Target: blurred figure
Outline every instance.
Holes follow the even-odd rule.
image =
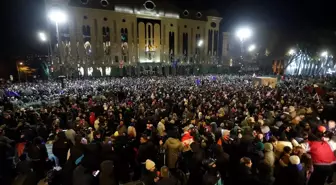
[[[59,164],[62,168],[64,166],[67,160],[68,149],[69,150],[71,146],[71,141],[69,141],[66,137],[65,132],[62,131],[58,133],[55,141],[53,144],[52,150],[54,155],[58,158]]]
[[[38,137],[36,137],[35,139],[34,137],[33,143],[29,145],[28,150],[28,155],[32,162],[33,168],[36,173],[38,180],[39,180],[45,177],[46,163],[46,162],[48,159],[48,155],[46,146],[42,143],[42,138]]]
[[[116,185],[118,184],[115,179],[114,176],[115,176],[114,171],[114,166],[113,161],[104,161],[101,163],[101,167],[100,169],[101,171],[99,175],[99,185]]]

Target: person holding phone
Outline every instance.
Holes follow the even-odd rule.
[[[145,163],[146,170],[142,178],[141,177],[142,182],[146,185],[155,185],[157,181],[158,182],[160,178],[157,176],[155,163],[151,160],[147,159]]]

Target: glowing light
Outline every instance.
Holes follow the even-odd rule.
[[[19,65],[23,65],[23,62],[20,62]]]
[[[45,33],[43,32],[39,32],[38,35],[41,41],[43,42],[47,41],[47,37]]]
[[[50,11],[48,15],[49,19],[54,22],[59,23],[63,23],[67,21],[67,17],[66,13],[60,10],[56,9],[55,9],[51,11]]]
[[[250,52],[256,49],[256,47],[253,43],[253,45],[250,45],[248,48],[249,53]]]
[[[252,35],[252,31],[248,28],[241,28],[237,31],[236,35],[241,41],[245,41],[244,40],[251,37]]]
[[[323,51],[321,54],[321,57],[327,57],[328,56],[328,52],[327,51]]]
[[[289,55],[293,55],[297,52],[293,49],[290,49],[288,53]]]
[[[203,44],[203,40],[199,40],[197,45],[199,46],[197,47],[201,47]]]

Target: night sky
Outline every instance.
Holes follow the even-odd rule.
[[[291,0],[175,0],[178,6],[183,8],[196,9],[200,5],[204,8],[213,8],[219,11],[222,15],[223,28],[228,31],[232,30],[236,27],[243,24],[247,24],[253,27],[257,25],[263,25],[264,29],[275,30],[284,36],[289,40],[307,30],[312,29],[330,29],[335,30],[336,24],[336,3],[331,1]],[[21,55],[40,53],[41,54],[46,53],[45,47],[37,38],[37,32],[41,30],[45,30],[46,24],[46,19],[44,11],[44,0],[0,0],[2,10],[1,13],[1,32],[2,40],[0,57],[1,61],[9,57]]]

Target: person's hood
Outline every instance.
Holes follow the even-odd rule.
[[[265,152],[272,152],[273,150],[273,145],[270,143],[266,143],[265,142],[264,147]]]
[[[166,142],[167,142],[168,147],[175,148],[176,148],[180,147],[181,143],[181,141],[177,139],[173,138],[168,138]]]

